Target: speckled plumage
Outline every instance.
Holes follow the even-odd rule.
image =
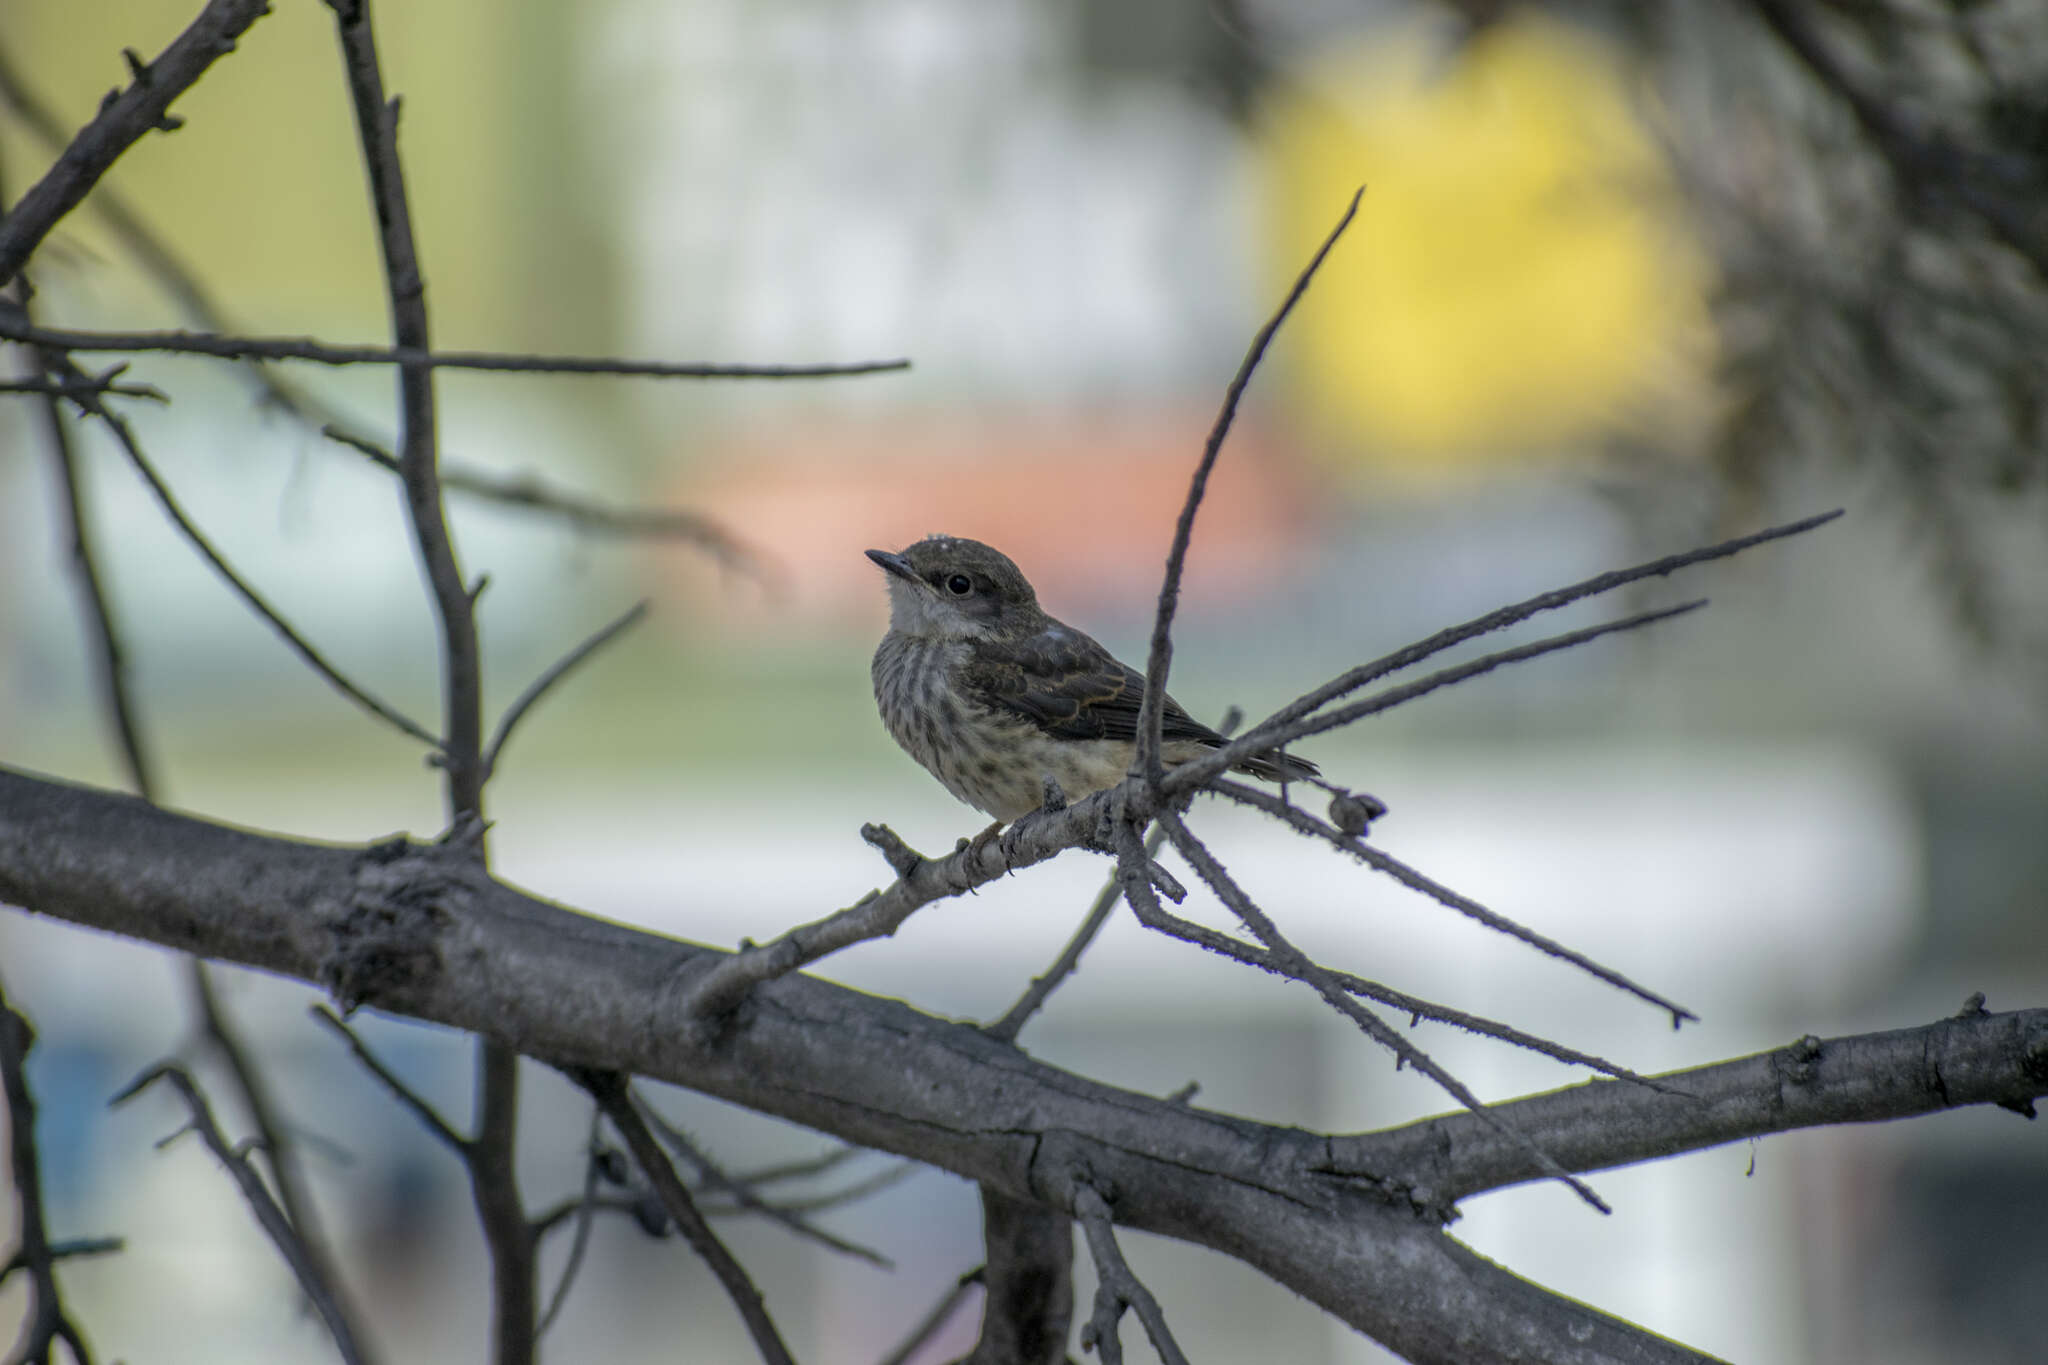
[[[958,798],[1006,822],[1038,808],[1048,775],[1074,800],[1109,786],[1125,777],[1133,757],[1145,679],[1087,635],[1045,615],[1025,577],[1005,555],[977,541],[936,535],[895,554],[867,552],[889,575],[891,626],[874,656],[871,673],[882,719],[896,741]],[[1162,758],[1170,765],[1187,761],[1226,742],[1168,697],[1162,720]],[[1314,776],[1318,769],[1303,759],[1267,753],[1240,763],[1239,770],[1273,781]]]

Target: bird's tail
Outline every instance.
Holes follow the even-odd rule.
[[[1312,762],[1273,749],[1249,757],[1237,765],[1235,769],[1271,782],[1299,781],[1321,775],[1319,767]]]

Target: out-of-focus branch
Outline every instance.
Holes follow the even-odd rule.
[[[123,153],[151,130],[173,131],[182,121],[169,113],[170,105],[220,58],[233,51],[239,37],[270,9],[267,0],[209,0],[199,15],[154,61],[145,63],[131,51],[126,52],[132,79],[126,88],[108,93],[95,117],[79,132],[42,178],[0,220],[0,285],[12,279],[55,224],[80,202]]]
[[[143,451],[131,427],[119,414],[89,395],[75,400],[107,426],[161,507],[190,545],[203,557],[228,586],[280,636],[308,666],[349,699],[403,733],[439,749],[441,742],[422,726],[345,675],[306,640],[296,629],[228,563],[201,530],[187,517],[174,495]],[[68,360],[60,361],[65,372],[75,369]]]
[[[906,1365],[934,1337],[942,1330],[972,1289],[984,1279],[985,1267],[977,1267],[958,1278],[898,1345],[880,1360],[879,1365]],[[971,1358],[962,1365],[982,1365]]]
[[[0,1091],[4,1091],[9,1139],[10,1175],[18,1207],[18,1247],[0,1271],[0,1282],[17,1267],[26,1270],[30,1280],[30,1310],[25,1317],[23,1334],[11,1359],[27,1362],[48,1360],[53,1343],[63,1341],[79,1365],[91,1365],[92,1355],[82,1333],[65,1311],[54,1272],[61,1245],[49,1241],[44,1211],[39,1155],[35,1135],[36,1108],[24,1074],[26,1057],[34,1042],[34,1032],[27,1019],[13,1009],[0,986]],[[96,1250],[118,1249],[118,1243],[77,1244]]]
[[[761,1355],[769,1365],[793,1365],[793,1361],[757,1289],[742,1267],[713,1233],[633,1103],[626,1081],[619,1073],[572,1069],[568,1074],[592,1095],[625,1142],[680,1232],[718,1278],[745,1323]]]
[[[121,1104],[160,1079],[176,1089],[192,1114],[183,1131],[195,1131],[236,1183],[261,1226],[277,1248],[329,1330],[345,1363],[359,1365],[363,1360],[352,1325],[296,1230],[245,1155],[225,1139],[202,1095],[182,1067],[161,1065],[149,1069],[112,1098],[111,1104]]]
[[[0,339],[43,345],[74,352],[167,352],[234,360],[297,360],[331,365],[380,364],[416,369],[455,369],[512,373],[604,375],[627,377],[693,379],[804,379],[850,377],[906,370],[912,363],[905,358],[845,363],[758,365],[455,350],[432,351],[424,342],[401,341],[392,346],[333,344],[309,337],[239,336],[182,330],[146,330],[119,332],[27,326],[16,319],[0,319]]]
[[[597,650],[643,619],[650,605],[644,599],[576,646],[532,682],[505,712],[484,754],[483,776],[486,782],[495,771],[500,754],[520,720],[555,684]]]
[[[1925,132],[1887,102],[1868,91],[1851,75],[1809,20],[1810,8],[1783,0],[1749,0],[1753,9],[1776,37],[1825,90],[1841,100],[1886,161],[1901,191],[1931,198],[1949,197],[1973,214],[2004,244],[2029,263],[2038,278],[2048,283],[2048,214],[2043,214],[2040,182],[2023,162],[2004,161],[1966,147],[1940,132]]]

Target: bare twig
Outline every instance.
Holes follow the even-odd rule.
[[[118,414],[88,395],[79,400],[91,414],[105,423],[172,523],[237,595],[272,627],[308,666],[349,699],[398,730],[438,749],[442,742],[423,727],[346,676],[306,640],[292,625],[228,563],[201,530],[187,517],[174,495],[142,450],[129,424]]]
[[[570,1251],[555,1290],[538,1320],[534,1334],[537,1339],[545,1335],[566,1302],[567,1296],[582,1265],[598,1205],[598,1186],[603,1164],[599,1147],[601,1128],[601,1115],[594,1105],[586,1148],[585,1178],[581,1197],[575,1203],[575,1232]],[[537,1241],[545,1229],[540,1220],[535,1220],[529,1234]]]
[[[1645,579],[1667,576],[1691,565],[1730,557],[1749,548],[1810,531],[1842,517],[1842,508],[1597,576],[1480,615],[1347,672],[1282,707],[1259,723],[1259,731],[1276,731],[1339,698],[1473,638],[1506,628],[1535,616]]]
[[[51,1262],[117,1253],[125,1249],[125,1239],[117,1237],[106,1237],[51,1242],[47,1244],[47,1253]],[[4,1264],[0,1264],[0,1284],[17,1271],[28,1267],[28,1258],[24,1249],[17,1249]]]
[[[427,1102],[395,1075],[345,1022],[324,1006],[315,1005],[310,1012],[315,1019],[335,1032],[345,1041],[356,1058],[375,1078],[439,1140],[466,1161],[470,1150],[470,1140],[460,1134]]]
[[[165,1064],[150,1068],[113,1097],[111,1103],[118,1106],[161,1078],[177,1090],[191,1112],[191,1120],[182,1131],[195,1131],[232,1177],[266,1234],[270,1237],[327,1326],[344,1361],[357,1365],[363,1360],[351,1324],[300,1237],[249,1160],[223,1136],[204,1098],[181,1067]]]
[[[54,1272],[60,1245],[49,1242],[43,1200],[39,1155],[35,1135],[36,1107],[26,1079],[25,1063],[35,1035],[26,1017],[15,1011],[0,988],[0,1091],[4,1091],[9,1138],[10,1172],[18,1209],[19,1243],[0,1274],[0,1282],[17,1267],[28,1271],[31,1310],[24,1319],[24,1332],[14,1359],[26,1362],[47,1360],[54,1341],[64,1341],[79,1365],[91,1365],[92,1355],[82,1333],[65,1311]],[[108,1249],[105,1242],[74,1245]]]
[[[711,1229],[663,1153],[661,1147],[633,1105],[626,1082],[619,1073],[572,1069],[567,1074],[594,1097],[628,1146],[680,1232],[718,1278],[743,1319],[763,1359],[771,1365],[793,1365],[793,1361],[752,1280]]]
[[[199,15],[152,63],[128,54],[133,79],[125,89],[109,93],[93,119],[77,134],[49,170],[0,221],[0,284],[12,279],[54,225],[82,200],[127,148],[153,130],[173,131],[181,121],[169,113],[170,105],[218,59],[234,49],[237,39],[270,9],[267,0],[209,0]]]
[[[1618,971],[1490,909],[1436,881],[1363,840],[1343,833],[1320,819],[1250,785],[1225,779],[1211,785],[1211,789],[1230,799],[1265,812],[1302,833],[1323,840],[1396,881],[1481,924],[1579,968],[1602,981],[1669,1012],[1675,1030],[1684,1021],[1699,1018],[1694,1012],[1643,986]]]
[[[1209,478],[1234,419],[1243,392],[1276,333],[1309,286],[1315,274],[1355,215],[1364,187],[1355,192],[1339,220],[1299,276],[1285,299],[1256,335],[1227,388],[1222,407],[1208,437],[1179,517],[1161,588],[1146,672],[1146,682],[1137,729],[1137,749],[1132,765],[1156,787],[1162,774],[1161,755],[1163,704],[1172,651],[1171,626],[1177,606],[1181,578],[1197,512]]]
[[[1602,624],[1549,637],[1524,645],[1487,654],[1462,664],[1446,667],[1415,681],[1387,689],[1361,701],[1282,724],[1266,719],[1224,746],[1177,765],[1163,780],[1168,795],[1190,791],[1207,783],[1251,754],[1286,745],[1303,737],[1336,729],[1432,692],[1507,665],[1582,645],[1601,637],[1640,628],[1706,607],[1706,598],[1671,607],[1642,612]]]
[[[149,385],[118,383],[115,377],[126,366],[121,366],[98,376],[88,375],[81,379],[15,380],[0,382],[0,394],[41,395],[63,398],[84,394],[99,397],[113,396],[145,399],[168,403],[168,396],[161,390]]]
[[[118,332],[28,326],[17,319],[0,319],[0,339],[43,345],[75,352],[166,352],[235,360],[298,360],[330,365],[381,364],[407,368],[691,379],[802,379],[848,377],[907,370],[912,362],[903,358],[835,364],[748,365],[458,350],[435,351],[422,344],[402,340],[394,346],[328,344],[309,337],[253,337],[181,330],[146,330]]]
[[[1074,1192],[1074,1213],[1084,1232],[1097,1269],[1098,1282],[1093,1311],[1083,1333],[1082,1347],[1095,1346],[1106,1365],[1120,1365],[1122,1358],[1117,1325],[1126,1307],[1136,1312],[1154,1348],[1164,1365],[1188,1365],[1187,1358],[1170,1332],[1156,1298],[1131,1270],[1118,1247],[1108,1204],[1096,1189],[1084,1183]]]
[[[443,487],[504,505],[552,515],[581,530],[624,536],[685,541],[699,546],[723,565],[750,575],[773,589],[778,583],[773,566],[762,552],[744,542],[712,518],[687,509],[610,507],[565,489],[555,487],[530,474],[503,477],[474,470],[449,467],[443,469]],[[322,435],[352,449],[392,473],[398,472],[398,459],[377,442],[336,422],[321,426]]]
[[[983,1281],[986,1267],[977,1267],[960,1276],[947,1290],[898,1346],[881,1359],[878,1365],[906,1365],[931,1340],[941,1331],[974,1287]]]
[[[40,405],[50,450],[63,500],[63,514],[70,541],[70,561],[89,624],[95,680],[114,727],[118,748],[136,794],[154,800],[153,771],[129,687],[125,653],[110,600],[101,579],[91,525],[70,433],[56,398],[49,397]],[[63,363],[61,355],[37,350],[38,367],[45,371]]]
[[[518,723],[552,686],[597,650],[644,618],[650,605],[643,599],[619,617],[583,641],[535,679],[505,712],[485,752],[483,762],[483,777],[486,782],[495,771],[499,756]]]
[[[1330,975],[1347,992],[1387,1005],[1410,1015],[1411,1025],[1425,1020],[1443,1024],[1543,1055],[1564,1064],[1583,1066],[1618,1079],[1657,1088],[1661,1083],[1595,1055],[1584,1053],[1522,1031],[1504,1023],[1437,1004],[1342,970],[1326,968]],[[1299,980],[1270,952],[1159,908],[1147,926],[1203,949],[1291,980]]]
[[[1078,967],[1080,959],[1122,899],[1122,889],[1116,873],[1112,871],[1095,901],[1058,957],[1043,975],[1033,979],[1023,994],[999,1020],[983,1027],[983,1032],[1004,1042],[1014,1042],[1025,1024],[1043,1005],[1050,996]],[[1154,857],[1165,841],[1165,833],[1155,827],[1148,835],[1143,846],[1148,862],[1155,862]]]
[[[785,1205],[762,1199],[745,1181],[723,1170],[686,1135],[644,1099],[635,1089],[629,1097],[664,1145],[690,1168],[696,1193],[722,1193],[732,1200],[736,1211],[759,1215],[804,1238],[842,1254],[853,1256],[883,1269],[894,1269],[894,1261],[871,1247],[845,1239],[816,1226]],[[708,1204],[700,1206],[709,1217],[715,1212]],[[843,1202],[841,1195],[834,1194],[832,1202]]]
[[[1318,992],[1331,1006],[1358,1025],[1368,1035],[1512,1140],[1520,1142],[1545,1173],[1569,1187],[1591,1206],[1603,1213],[1612,1212],[1601,1198],[1527,1138],[1493,1116],[1477,1096],[1420,1049],[1355,1000],[1324,969],[1292,945],[1263,910],[1241,889],[1201,841],[1195,838],[1173,810],[1165,810],[1157,817],[1177,850],[1284,967],[1286,972]]]
[[[321,1279],[353,1320],[359,1306],[349,1303],[343,1281],[324,1234],[297,1145],[280,1116],[269,1087],[214,990],[210,965],[195,955],[186,959],[188,977],[200,1015],[203,1040],[220,1056],[255,1129],[257,1147],[264,1152],[276,1184],[279,1203]]]

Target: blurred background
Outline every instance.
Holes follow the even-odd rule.
[[[1173,682],[1197,716],[1266,712],[1338,671],[1468,616],[1599,571],[1841,504],[1844,521],[1545,626],[1706,593],[1708,613],[1477,680],[1313,745],[1326,771],[1390,803],[1375,842],[1469,894],[1688,1003],[1704,1021],[1676,1035],[1653,1013],[1230,809],[1198,804],[1195,821],[1295,937],[1329,962],[1649,1071],[1728,1058],[1799,1036],[1924,1024],[1984,990],[1995,1010],[2048,997],[2048,394],[2048,12],[2030,0],[1665,6],[1298,0],[611,0],[585,5],[448,0],[379,13],[439,346],[738,362],[914,361],[905,374],[730,384],[441,373],[444,460],[628,505],[695,508],[758,550],[765,572],[483,501],[451,504],[466,569],[491,575],[480,617],[494,711],[573,642],[644,594],[654,616],[545,703],[511,747],[490,799],[502,875],[567,904],[712,945],[766,937],[848,903],[888,874],[855,831],[878,819],[929,851],[982,825],[894,748],[875,717],[865,665],[886,617],[867,549],[945,530],[1004,547],[1057,614],[1139,660],[1178,500],[1246,341],[1361,183],[1361,213],[1255,382],[1198,523]],[[1518,1272],[1715,1354],[1746,1361],[2038,1360],[2030,1291],[2048,1275],[2048,1150],[2013,1114],[1976,1110],[1883,1127],[1806,1132],[1597,1177],[1610,1219],[1545,1186],[1472,1199],[1456,1232]],[[319,1360],[331,1349],[225,1180],[161,1096],[104,1108],[140,1067],[195,1043],[183,968],[167,954],[12,915],[0,917],[0,973],[41,1037],[31,1062],[56,1236],[123,1235],[126,1251],[65,1266],[67,1296],[103,1358]],[[312,678],[192,557],[100,431],[76,427],[87,490],[166,802],[275,832],[348,841],[440,829],[439,776]],[[207,288],[233,330],[376,342],[387,332],[374,233],[328,12],[281,3],[105,181]],[[436,713],[435,636],[392,481],[223,363],[146,355],[131,373],[174,396],[131,415],[195,520],[336,661],[419,715]],[[1299,990],[1234,969],[1118,920],[1022,1045],[1097,1078],[1279,1123],[1357,1131],[1450,1107]],[[225,970],[218,977],[302,1140],[331,1233],[389,1359],[480,1356],[488,1278],[458,1166],[305,1016],[312,990]],[[38,413],[0,405],[0,761],[87,783],[124,781],[98,704]],[[973,1188],[923,1170],[819,1216],[895,1268],[835,1256],[754,1219],[724,1225],[801,1358],[875,1361],[981,1252]],[[1076,853],[826,963],[826,976],[960,1018],[993,1019],[1059,950],[1106,869]],[[52,160],[38,114],[70,133],[125,74],[118,50],[160,51],[196,6],[13,3],[0,12],[0,170],[10,203]],[[546,1349],[557,1355],[749,1359],[729,1305],[688,1250],[606,1216]],[[1385,1354],[1221,1257],[1132,1234],[1129,1254],[1201,1358],[1365,1362]],[[94,206],[60,224],[34,274],[44,321],[120,329],[200,322]],[[521,1175],[536,1209],[581,1189],[589,1108],[549,1071],[528,1067]],[[664,1110],[736,1169],[824,1154],[827,1140],[673,1091]],[[366,1016],[364,1036],[455,1119],[467,1120],[470,1052],[457,1035]],[[1425,1026],[1416,1039],[1489,1099],[1576,1081],[1583,1073]],[[282,369],[313,405],[391,437],[389,371]],[[918,1359],[951,1360],[974,1338],[967,1310]],[[887,1170],[873,1154],[823,1177],[824,1193]],[[0,1340],[12,1340],[25,1299],[0,1290]],[[566,1231],[545,1244],[544,1291],[568,1256]]]

